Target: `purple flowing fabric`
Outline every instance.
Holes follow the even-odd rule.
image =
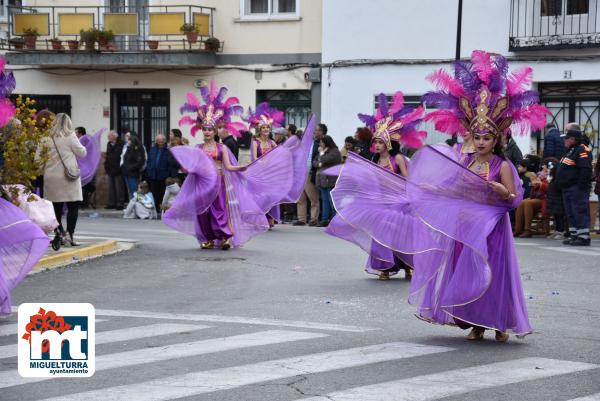
[[[85,157],[77,159],[80,170],[81,184],[85,185],[92,181],[98,168],[101,158],[101,136],[108,130],[105,128],[99,130],[91,136],[87,135],[82,136],[80,139],[81,144],[86,148],[87,152]]]
[[[268,230],[269,226],[265,215],[281,198],[281,194],[289,191],[292,165],[288,162],[291,157],[289,149],[282,147],[276,149],[250,164],[244,172],[231,172],[224,168],[220,177],[215,162],[200,149],[179,146],[171,149],[174,156],[183,168],[188,171],[188,175],[173,205],[165,214],[163,219],[167,225],[181,232],[196,236],[200,242],[206,240],[201,231],[196,229],[197,216],[207,211],[219,196],[220,192],[226,196],[228,222],[233,232],[233,246],[241,246],[257,234]],[[222,152],[227,152],[231,165],[237,165],[237,160],[226,146],[218,145]],[[279,153],[288,154],[285,158],[278,157]]]
[[[6,315],[11,313],[11,292],[24,278],[44,254],[48,248],[49,238],[36,224],[29,220],[21,210],[6,200],[0,198],[0,315]]]
[[[339,215],[347,224],[330,228],[333,234],[351,240],[371,253],[369,238],[401,255],[410,255],[411,260],[402,259],[415,269],[411,285],[409,303],[417,305],[419,317],[427,321],[464,327],[474,325],[522,335],[529,334],[532,330],[528,318],[514,245],[507,212],[522,201],[522,189],[516,172],[511,164],[517,198],[512,202],[506,202],[489,188],[487,181],[458,163],[459,153],[444,145],[434,147],[428,146],[416,153],[412,160],[408,180],[392,174],[383,175],[359,157],[350,154],[332,195]],[[493,157],[488,180],[498,181],[502,159]],[[361,188],[360,181],[371,183],[368,192]],[[470,162],[471,157],[465,160],[465,166]]]
[[[312,112],[301,140],[295,136],[288,139],[283,146],[288,147],[292,153],[292,161],[293,169],[292,186],[287,194],[281,201],[281,203],[296,203],[299,199],[303,192],[308,175],[308,161],[314,140],[314,132],[316,124],[316,116]]]

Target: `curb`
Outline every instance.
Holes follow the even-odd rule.
[[[118,241],[114,240],[107,240],[102,242],[70,251],[63,252],[59,254],[55,255],[46,256],[40,259],[40,260],[32,270],[30,274],[36,273],[43,270],[50,270],[76,262],[98,257],[117,252],[119,249]]]

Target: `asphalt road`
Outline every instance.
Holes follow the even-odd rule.
[[[426,400],[571,400],[592,395],[591,400],[600,400],[600,240],[595,239],[591,248],[569,248],[544,238],[518,240],[517,246],[530,317],[536,332],[522,340],[512,337],[507,344],[496,343],[491,332],[482,343],[467,342],[463,330],[432,325],[414,318],[414,308],[407,304],[408,283],[401,278],[382,283],[362,270],[367,255],[350,244],[328,236],[319,228],[281,226],[252,240],[244,248],[227,251],[201,251],[193,239],[175,233],[158,221],[126,221],[102,217],[81,219],[79,235],[137,240],[139,246],[128,252],[28,277],[13,293],[13,302],[91,302],[97,310],[97,372],[90,379],[59,379],[31,382],[16,375],[17,360],[12,351],[17,336],[5,335],[16,322],[16,314],[0,322],[0,400],[78,399],[85,400],[181,399],[192,400]]]

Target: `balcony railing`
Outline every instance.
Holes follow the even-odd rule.
[[[79,32],[93,29],[112,31],[114,38],[107,44],[95,44],[93,50],[100,51],[134,52],[147,51],[222,51],[224,43],[218,41],[218,48],[214,46],[214,8],[210,7],[186,5],[171,5],[167,6],[148,6],[131,8],[125,7],[96,6],[66,7],[61,6],[9,7],[8,24],[8,41],[1,45],[5,50],[28,51],[83,51],[84,45]],[[187,37],[180,29],[185,24],[192,24],[196,26],[198,33],[196,41]],[[36,30],[39,36],[33,41],[25,37],[28,30]],[[213,41],[212,46],[206,45],[209,38]]]
[[[516,51],[595,47],[600,47],[600,31],[599,20],[600,12],[597,0],[511,0],[511,9],[509,51]]]

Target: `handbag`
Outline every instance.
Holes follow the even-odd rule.
[[[80,171],[78,167],[77,167],[76,171],[73,171],[69,169],[65,163],[53,137],[51,137],[60,160],[62,165],[63,165],[65,177],[68,181],[75,181],[79,179],[80,177]]]

